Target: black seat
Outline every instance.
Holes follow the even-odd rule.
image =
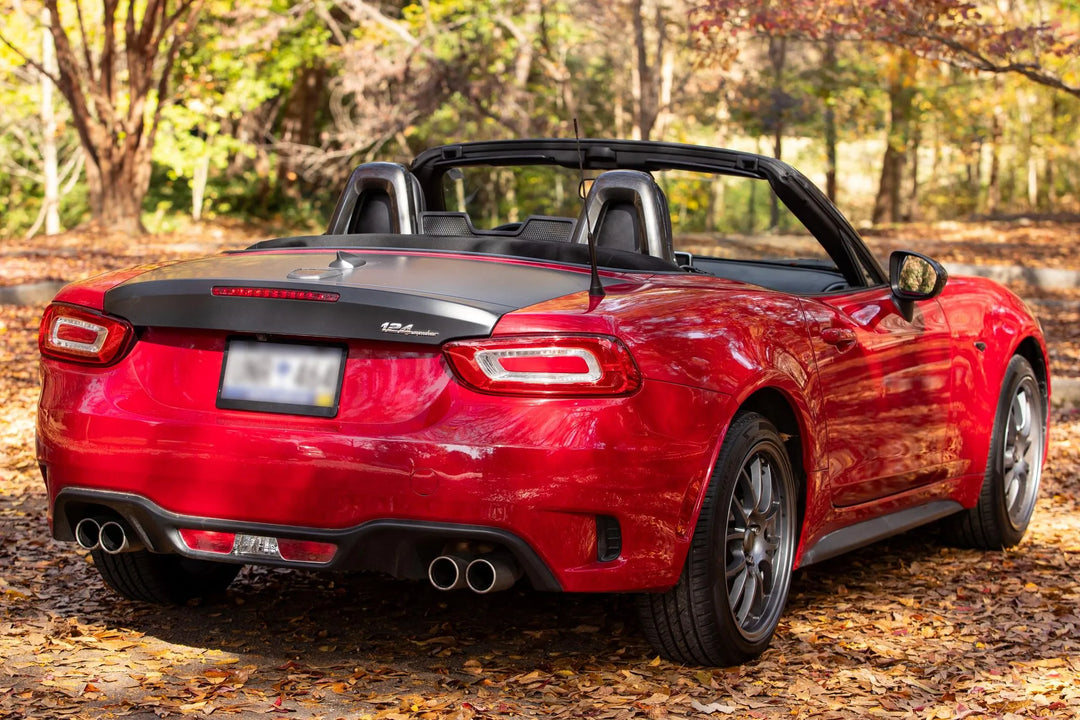
[[[418,231],[418,218],[424,207],[422,191],[416,177],[401,164],[384,162],[373,162],[358,166],[351,175],[336,209],[327,234],[371,234],[375,233],[414,234]]]
[[[671,224],[666,197],[650,175],[644,172],[629,170],[612,170],[601,174],[593,181],[571,242],[586,243],[591,228],[597,246],[646,254],[674,263],[674,257]]]

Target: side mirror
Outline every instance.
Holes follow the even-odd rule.
[[[947,271],[940,263],[924,255],[909,251],[894,251],[890,257],[890,282],[892,293],[897,300],[904,303],[929,299],[941,293],[948,279]]]

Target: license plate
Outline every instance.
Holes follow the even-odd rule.
[[[225,408],[331,417],[337,414],[346,350],[339,347],[311,346],[241,340],[230,340],[227,345],[216,406]]]

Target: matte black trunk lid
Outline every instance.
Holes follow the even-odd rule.
[[[336,252],[275,253],[257,252],[218,256],[176,264],[146,272],[106,292],[103,309],[138,326],[172,327],[295,336],[391,340],[437,345],[451,338],[489,336],[497,320],[507,312],[587,289],[588,278],[583,273],[512,263],[431,255],[368,253],[353,250],[346,259],[357,267],[334,269],[330,266],[338,257]],[[337,302],[224,296],[213,295],[215,286],[313,291],[339,293]]]

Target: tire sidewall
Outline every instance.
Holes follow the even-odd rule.
[[[1006,369],[995,417],[987,467],[980,502],[985,502],[989,512],[993,514],[994,526],[1000,530],[1002,547],[1010,547],[1019,543],[1026,531],[1033,513],[1034,500],[1032,504],[1032,510],[1019,526],[1014,525],[1009,516],[1005,492],[1004,450],[1012,402],[1019,388],[1026,380],[1030,380],[1035,390],[1033,394],[1032,423],[1042,428],[1037,449],[1038,461],[1033,464],[1032,472],[1036,474],[1034,492],[1037,496],[1044,451],[1046,419],[1045,400],[1039,390],[1038,381],[1029,362],[1020,355],[1013,357]]]
[[[709,513],[707,530],[699,525],[692,548],[691,561],[694,570],[705,568],[713,596],[714,618],[718,632],[739,654],[748,658],[760,655],[768,646],[774,633],[787,598],[791,580],[796,528],[796,513],[794,476],[789,457],[775,426],[763,416],[751,413],[735,421],[721,450],[706,499]],[[725,560],[728,511],[737,485],[739,472],[755,455],[763,452],[767,454],[775,472],[779,472],[783,486],[784,542],[790,545],[785,555],[787,567],[777,570],[781,587],[774,587],[774,603],[779,602],[779,609],[770,626],[762,629],[749,638],[740,627],[732,613],[727,581],[723,574]]]

